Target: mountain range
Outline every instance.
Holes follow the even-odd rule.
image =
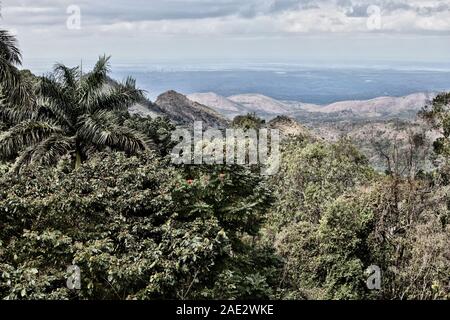
[[[203,121],[205,128],[210,127],[223,129],[229,127],[233,118],[239,115],[255,114],[265,120],[265,127],[273,129],[279,129],[282,137],[294,135],[329,141],[335,141],[343,137],[351,139],[367,157],[374,167],[380,170],[385,170],[385,159],[381,158],[375,146],[378,144],[389,145],[396,142],[401,148],[406,148],[411,134],[422,134],[430,147],[435,139],[440,133],[428,128],[426,124],[417,117],[417,112],[430,102],[436,94],[430,93],[417,93],[402,97],[381,97],[364,101],[348,101],[338,102],[327,105],[318,105],[292,101],[281,101],[259,94],[246,94],[227,97],[221,96],[214,93],[199,93],[186,95],[173,91],[169,91],[162,94],[153,102],[147,99],[143,99],[129,109],[130,113],[153,117],[160,116],[168,117],[175,125],[191,126],[194,121]],[[429,159],[425,159],[422,165],[424,169],[429,167]]]
[[[432,100],[436,94],[432,93],[417,93],[402,97],[381,97],[369,100],[361,101],[346,101],[338,102],[327,105],[319,105],[293,101],[281,101],[259,94],[247,94],[225,97],[212,93],[195,93],[187,96],[189,99],[201,104],[206,105],[219,112],[231,118],[235,116],[250,113],[254,113],[262,118],[270,119],[278,115],[287,115],[300,120],[304,120],[309,117],[313,118],[342,116],[346,117],[370,119],[379,118],[398,118],[407,119],[414,118],[418,111],[420,110]]]
[[[402,97],[379,97],[374,99],[362,101],[358,100],[337,102],[327,105],[319,105],[293,101],[281,101],[259,94],[245,94],[226,97],[211,92],[207,93],[197,93],[186,95],[171,90],[160,95],[155,102],[144,99],[130,108],[130,113],[153,116],[166,116],[177,124],[188,124],[194,121],[203,121],[208,127],[226,127],[235,116],[253,113],[268,121],[282,115],[295,119],[304,124],[314,124],[328,122],[355,120],[371,121],[397,119],[408,120],[414,120],[418,112],[432,100],[436,94],[432,93],[417,93]]]

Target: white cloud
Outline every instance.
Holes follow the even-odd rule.
[[[213,43],[222,50],[225,42],[242,45],[241,39],[260,39],[254,49],[245,48],[259,55],[263,50],[272,51],[276,39],[285,39],[283,43],[288,47],[290,37],[316,36],[329,37],[343,37],[343,47],[349,47],[352,38],[365,37],[373,37],[378,43],[385,38],[412,36],[433,38],[442,36],[443,42],[448,41],[450,34],[450,0],[183,0],[3,0],[1,28],[16,29],[23,49],[33,54],[50,52],[56,56],[61,53],[78,55],[91,51],[128,53],[127,50],[138,50],[165,55],[169,50],[181,55],[186,52],[209,51]],[[81,30],[67,30],[66,21],[69,16],[66,12],[67,6],[77,4],[81,9]],[[372,5],[379,6],[381,14],[381,30],[371,29],[367,26],[368,17],[367,8]]]
[[[82,10],[84,26],[90,31],[107,32],[145,30],[151,33],[206,34],[249,34],[266,33],[343,32],[371,32],[366,27],[368,5],[376,5],[380,7],[385,32],[396,32],[417,33],[450,32],[450,0],[367,0],[246,0],[154,0],[150,2],[141,0],[125,1],[92,1],[82,0],[77,2]],[[35,29],[41,25],[53,25],[56,29],[65,19],[65,8],[73,1],[23,0],[14,5],[4,4],[3,14],[6,22],[17,28],[24,26]]]

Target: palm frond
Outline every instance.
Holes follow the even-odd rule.
[[[68,119],[76,118],[76,108],[79,108],[75,102],[74,92],[70,93],[64,86],[64,85],[58,82],[54,76],[46,76],[40,78],[39,82],[38,91],[37,89],[39,95],[47,99],[56,106],[65,114]]]
[[[107,76],[110,71],[110,61],[111,57],[109,56],[104,55],[100,57],[99,58],[99,59],[96,63],[93,70],[86,76],[86,81],[90,83],[92,85],[94,85],[106,80]]]
[[[82,101],[88,101],[93,94],[94,96],[97,91],[101,91],[108,82],[108,74],[110,71],[110,61],[109,63],[111,57],[105,55],[100,57],[92,71],[81,79],[81,97]]]
[[[30,79],[24,78],[16,68],[14,76],[17,80],[15,85],[10,89],[8,95],[9,95],[8,100],[9,103],[15,105],[32,106],[35,100],[33,85]]]
[[[6,91],[10,91],[19,83],[20,79],[20,75],[17,69],[12,65],[5,59],[1,57],[0,58],[0,84],[3,88]],[[9,95],[9,92],[5,92],[8,93]]]
[[[60,63],[59,63],[54,66],[54,74],[56,77],[56,79],[66,87],[75,90],[78,84],[81,73],[79,67],[70,68]]]
[[[94,112],[102,110],[109,111],[114,111],[118,110],[125,111],[131,106],[135,103],[139,102],[143,97],[144,91],[136,88],[136,82],[133,78],[129,77],[123,84],[119,84],[115,87],[109,88],[98,92],[91,97],[90,101],[87,102],[89,111],[93,113]]]
[[[11,124],[16,124],[26,120],[31,120],[33,117],[33,111],[28,108],[26,108],[21,105],[14,105],[12,108],[10,104],[7,104],[0,108],[0,120]]]
[[[15,36],[11,35],[8,31],[4,30],[0,30],[0,58],[8,63],[12,65],[21,65],[22,57],[19,49],[17,44],[17,40]]]
[[[113,149],[135,154],[141,151],[149,149],[149,147],[151,144],[147,137],[139,132],[124,126],[115,125],[111,128],[114,130],[114,136],[112,145],[105,144]]]
[[[93,114],[83,116],[80,122],[79,132],[79,136],[85,141],[101,147],[106,146],[111,148],[117,150],[133,153],[148,149],[149,143],[143,134],[129,128],[117,125],[118,121],[117,117],[111,112],[100,111]]]
[[[36,121],[32,120],[28,120],[18,124],[7,131],[0,135],[0,158],[8,158],[16,154],[20,151],[29,146],[35,145],[45,139],[49,136],[56,133],[61,133],[62,131],[60,127],[48,122]]]
[[[37,98],[35,106],[36,106],[36,110],[33,115],[33,118],[40,121],[48,121],[50,120],[56,123],[62,127],[66,128],[69,130],[74,129],[74,124],[72,119],[66,109],[62,108],[53,101],[47,98]]]
[[[35,103],[28,105],[6,103],[0,110],[0,119],[6,122],[13,124],[17,124],[24,121],[29,120],[36,120],[43,121],[54,120],[58,120],[58,117],[54,116],[54,113],[60,111],[58,110],[53,111],[55,108],[53,102],[47,98],[40,97],[36,99]]]
[[[21,65],[22,57],[18,47],[16,37],[4,30],[0,30],[0,85],[6,94],[6,99],[9,103],[18,104],[31,104],[33,101],[33,97],[30,83],[22,78],[20,71],[15,67]]]
[[[52,75],[46,75],[48,76],[43,76],[39,78],[38,92],[41,96],[55,100],[55,102],[60,103],[66,103],[67,99],[63,85],[58,82],[56,78]]]
[[[0,58],[0,84],[3,90],[6,95],[6,99],[9,103],[16,104],[31,104],[33,95],[32,96],[32,92],[31,83],[23,78],[19,70],[15,67],[2,58]]]
[[[11,170],[12,171],[17,172],[26,165],[54,165],[65,155],[69,153],[73,150],[75,141],[74,137],[69,137],[58,134],[54,134],[49,137],[38,144],[34,146],[29,147],[21,153],[19,157],[16,160]]]

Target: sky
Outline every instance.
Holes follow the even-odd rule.
[[[450,63],[450,0],[145,0],[2,0],[0,28],[10,30],[17,35],[26,63],[40,60],[77,61],[81,59],[92,60],[102,54],[112,55],[115,61],[126,63],[133,61],[172,61],[180,63],[191,61],[227,62],[232,61],[248,61],[323,63],[331,65],[338,63],[372,63],[376,61],[394,61],[429,63]]]

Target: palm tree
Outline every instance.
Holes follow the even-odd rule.
[[[83,161],[89,158],[93,153],[108,148],[133,153],[147,149],[148,144],[144,136],[136,131],[120,125],[115,111],[124,111],[132,104],[143,97],[143,91],[136,89],[134,80],[129,78],[122,84],[112,84],[108,77],[109,67],[109,57],[104,56],[99,59],[92,72],[82,76],[79,67],[69,68],[61,64],[56,65],[51,75],[40,78],[37,93],[38,98],[31,107],[9,107],[2,113],[16,124],[0,136],[0,158],[16,158],[14,169],[19,170],[24,166],[31,164],[50,165],[57,163],[64,156],[70,154],[75,161],[75,168],[78,169]]]
[[[17,68],[22,62],[22,57],[18,47],[16,38],[7,31],[3,30],[0,30],[0,89],[2,89],[6,96],[5,97],[6,102],[14,104],[29,104],[32,102],[31,89],[31,85],[28,81],[24,80],[20,72]]]

